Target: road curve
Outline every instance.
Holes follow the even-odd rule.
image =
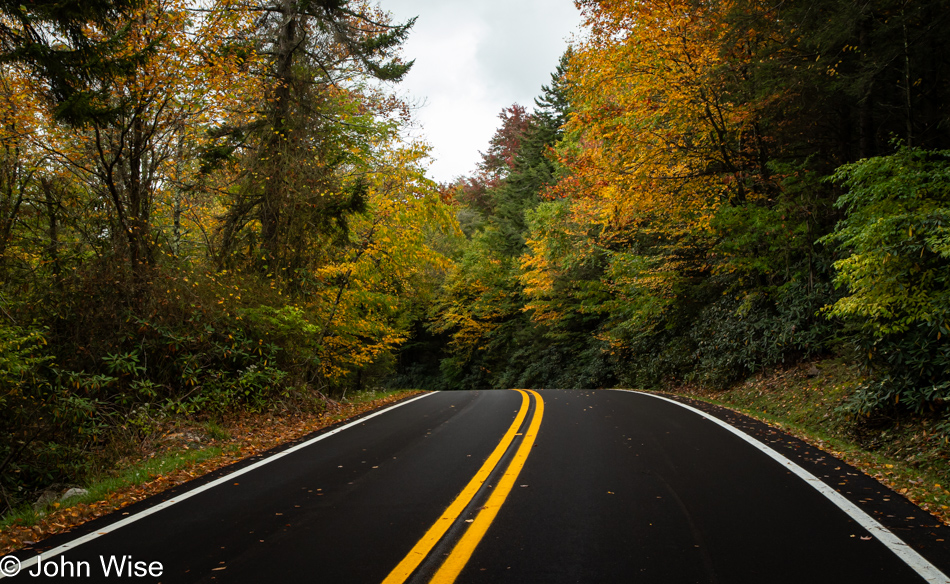
[[[331,431],[327,431],[151,499],[15,554],[23,569],[8,581],[67,580],[160,582],[166,584],[205,582],[324,582],[657,583],[946,582],[950,560],[946,529],[926,520],[914,525],[898,522],[897,515],[924,513],[890,492],[873,502],[875,517],[896,517],[887,528],[912,546],[932,571],[915,568],[818,490],[751,443],[699,413],[653,396],[622,391],[450,391],[426,395]],[[856,476],[835,487],[862,504],[873,488]],[[783,438],[786,451],[806,461],[825,460]],[[819,471],[798,461],[828,483],[838,480]]]

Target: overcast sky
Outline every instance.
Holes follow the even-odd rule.
[[[416,15],[418,19],[404,47],[406,59],[416,59],[413,68],[398,88],[399,93],[422,106],[414,112],[414,118],[422,127],[419,133],[433,148],[433,162],[429,175],[437,181],[448,182],[459,176],[471,174],[498,125],[498,115],[504,107],[517,103],[531,108],[543,85],[547,85],[570,38],[578,29],[580,17],[571,0],[380,0],[381,7],[393,14],[395,22],[402,22]]]

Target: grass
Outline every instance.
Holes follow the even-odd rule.
[[[913,415],[906,412],[893,412],[871,416],[850,416],[838,408],[863,379],[857,369],[840,359],[832,359],[751,378],[738,386],[721,393],[681,387],[677,392],[734,409],[783,429],[844,460],[894,489],[937,517],[950,526],[950,438],[943,420],[935,414]]]
[[[231,439],[231,434],[216,421],[208,421],[201,425],[205,433],[208,437],[214,440],[220,440],[222,441]]]
[[[221,455],[225,450],[215,445],[200,449],[183,451],[174,451],[136,464],[123,470],[116,476],[103,479],[93,483],[87,488],[88,494],[66,501],[67,504],[71,502],[80,503],[97,501],[106,498],[109,494],[125,487],[141,485],[159,476],[193,466],[211,458]]]
[[[118,471],[115,475],[93,480],[85,487],[87,494],[72,497],[63,501],[56,501],[37,511],[32,505],[24,505],[0,520],[0,529],[13,525],[28,526],[33,525],[54,510],[65,509],[81,503],[91,503],[105,499],[111,494],[122,489],[141,485],[159,476],[192,466],[209,459],[221,455],[223,451],[220,447],[212,446],[201,449],[171,451],[137,463]]]

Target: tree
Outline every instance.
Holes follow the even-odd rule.
[[[815,121],[827,116],[785,115],[784,110],[816,102],[804,96],[806,84],[791,82],[775,71],[799,67],[794,38],[785,26],[785,6],[738,0],[731,2],[614,3],[580,2],[591,34],[570,54],[565,79],[572,106],[563,138],[556,148],[564,169],[550,195],[563,200],[541,205],[533,216],[523,279],[537,313],[555,323],[579,314],[598,314],[602,319],[595,333],[623,363],[629,383],[652,385],[685,375],[697,375],[718,386],[761,366],[820,349],[813,314],[826,297],[827,287],[813,284],[820,266],[829,264],[815,259],[814,239],[833,222],[829,196],[817,178],[822,169],[807,157],[823,145],[815,137]],[[699,331],[703,322],[713,322],[720,333],[708,343]],[[791,302],[805,291],[806,302]]]
[[[9,64],[1,64],[0,69],[0,269],[6,268],[8,250],[15,237],[15,227],[21,219],[21,210],[29,204],[29,192],[38,170],[42,166],[43,156],[37,144],[41,126],[36,123],[42,109],[36,102],[28,80],[28,72]]]
[[[319,239],[336,230],[345,240],[348,216],[365,208],[365,184],[341,180],[380,139],[380,126],[371,123],[373,116],[390,116],[404,106],[367,83],[368,79],[397,83],[412,66],[398,58],[398,50],[414,21],[399,25],[390,24],[387,15],[363,2],[344,0],[282,0],[248,5],[229,3],[228,10],[247,10],[259,15],[252,28],[239,37],[264,58],[252,72],[269,82],[250,119],[241,119],[213,133],[221,139],[217,147],[228,155],[240,155],[243,169],[232,191],[222,232],[222,251],[225,259],[245,244],[249,257],[266,273],[290,278],[306,265],[306,249],[314,244],[311,234]]]
[[[209,58],[208,43],[231,24],[212,14],[197,21],[191,19],[188,4],[175,0],[155,0],[136,9],[128,16],[129,32],[121,38],[124,52],[144,55],[134,71],[113,77],[107,91],[100,95],[103,104],[113,108],[110,117],[94,117],[81,129],[63,128],[49,135],[55,139],[48,144],[48,151],[74,179],[111,211],[107,230],[115,255],[125,259],[134,270],[155,262],[156,248],[163,237],[158,226],[172,218],[155,215],[169,208],[168,201],[179,194],[187,174],[196,174],[197,167],[177,158],[196,148],[201,128],[235,104],[232,95],[235,85],[226,85],[234,75],[233,62]]]
[[[514,165],[521,141],[531,124],[532,115],[524,107],[516,103],[502,109],[498,116],[502,123],[490,140],[487,152],[480,152],[480,160],[474,175],[457,179],[454,184],[454,199],[464,204],[470,209],[479,213],[482,219],[495,213],[494,199],[489,192],[500,186],[507,177]]]
[[[517,257],[525,251],[525,235],[527,231],[526,213],[538,205],[549,187],[555,184],[560,168],[553,148],[562,136],[562,128],[567,118],[568,104],[562,79],[566,66],[566,54],[551,77],[551,85],[542,87],[541,95],[535,100],[536,108],[519,126],[523,126],[517,134],[511,130],[513,116],[503,119],[503,124],[491,143],[510,142],[513,149],[506,157],[508,167],[504,179],[491,191],[494,211],[491,221],[501,239],[496,245],[496,253]]]
[[[539,253],[549,260],[546,252],[532,247],[537,240],[543,246],[558,237],[560,224],[541,236],[540,217],[558,203],[542,203],[562,171],[553,148],[562,135],[561,127],[567,115],[568,101],[562,79],[564,64],[563,58],[549,86],[543,87],[534,112],[526,115],[518,105],[505,109],[499,117],[502,121],[480,166],[479,176],[471,182],[481,182],[481,199],[458,197],[458,201],[483,213],[482,220],[472,226],[471,238],[460,252],[458,263],[449,273],[433,311],[432,331],[449,337],[449,356],[442,361],[442,372],[453,386],[476,387],[604,386],[611,378],[594,334],[601,321],[600,315],[584,310],[582,305],[596,302],[587,285],[593,277],[589,269],[565,270],[554,277],[534,263]],[[555,301],[560,304],[557,314],[551,308]]]
[[[35,0],[25,3],[15,0],[3,0],[0,5],[0,61],[24,63],[32,67],[46,82],[46,93],[56,105],[55,114],[57,118],[74,125],[83,125],[91,120],[101,120],[115,112],[116,104],[109,101],[109,87],[114,76],[127,74],[136,67],[144,53],[123,51],[124,36],[130,31],[124,25],[129,15],[143,4],[142,0]]]
[[[514,165],[514,161],[520,147],[521,141],[530,124],[531,116],[523,106],[516,103],[500,111],[498,117],[502,122],[491,139],[488,150],[482,153],[478,169],[489,187],[495,186],[506,177]]]

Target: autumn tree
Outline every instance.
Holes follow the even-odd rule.
[[[80,118],[65,118],[40,63],[15,54],[0,63],[0,327],[0,403],[8,414],[0,424],[0,505],[17,505],[51,482],[80,482],[94,452],[97,466],[173,418],[288,407],[318,410],[350,389],[380,384],[393,367],[394,353],[426,311],[438,281],[449,266],[447,242],[460,237],[454,217],[422,170],[428,149],[401,136],[409,110],[389,93],[389,86],[409,69],[396,52],[410,26],[390,24],[384,12],[365,2],[196,3],[183,0],[148,0],[108,13],[108,25],[92,16],[80,27],[88,39],[53,47],[78,76],[70,104],[87,107]],[[41,2],[6,8],[31,15],[29,22],[4,19],[4,34],[30,26],[45,40],[67,34],[37,14],[52,5]],[[109,69],[103,73],[69,55],[81,43]],[[82,13],[83,5],[66,3],[63,19]],[[84,3],[94,12],[108,3]]]
[[[496,212],[490,191],[500,186],[512,168],[522,139],[529,126],[532,115],[524,107],[516,103],[505,108],[498,114],[501,124],[490,140],[488,149],[484,152],[480,152],[480,159],[472,176],[460,177],[454,183],[454,199],[465,204],[468,208],[478,213],[482,219]]]
[[[48,145],[50,156],[61,164],[64,172],[111,210],[107,231],[117,256],[125,259],[132,268],[156,263],[156,248],[164,237],[159,226],[172,218],[160,216],[185,180],[184,175],[197,169],[187,161],[175,159],[195,149],[203,125],[234,103],[224,96],[232,92],[222,85],[232,72],[230,62],[210,59],[206,40],[228,26],[213,14],[194,20],[189,7],[185,2],[162,0],[148,3],[132,12],[127,22],[130,29],[122,38],[122,50],[129,54],[145,55],[134,71],[112,78],[108,93],[102,95],[103,103],[113,109],[109,117],[91,119],[84,128],[73,130],[63,128],[57,132],[58,140]]]
[[[14,230],[20,218],[20,211],[28,204],[29,194],[28,190],[33,182],[33,177],[42,161],[42,154],[36,146],[35,135],[39,129],[30,116],[38,111],[32,98],[26,72],[10,65],[0,65],[0,269],[5,268],[8,250],[14,237]]]
[[[71,124],[82,125],[92,119],[102,119],[115,111],[115,104],[109,101],[109,87],[114,77],[127,74],[136,67],[143,53],[123,51],[129,15],[143,4],[142,0],[84,0],[80,1],[38,0],[24,3],[13,0],[4,0],[0,6],[0,61],[25,63],[45,80],[44,92],[55,105],[56,117]]]
[[[523,138],[529,126],[531,118],[525,107],[516,103],[500,111],[498,117],[502,122],[491,139],[487,151],[480,154],[482,159],[478,166],[479,173],[484,176],[489,186],[495,186],[508,175],[513,166]]]
[[[566,73],[573,111],[557,149],[567,170],[553,192],[559,200],[532,213],[523,280],[534,312],[554,322],[578,311],[600,312],[606,320],[598,334],[619,358],[621,378],[634,385],[657,385],[682,376],[722,387],[748,372],[829,350],[837,325],[818,316],[821,307],[838,299],[831,285],[833,257],[822,239],[841,217],[833,203],[839,194],[822,178],[856,157],[879,151],[889,134],[939,145],[946,136],[931,132],[946,118],[929,104],[945,103],[946,94],[939,84],[941,66],[916,51],[940,45],[927,19],[938,18],[940,2],[912,6],[899,2],[767,3],[739,0],[731,2],[629,3],[579,2],[589,33],[575,48]],[[557,292],[582,279],[578,268],[599,266],[604,271],[584,286],[589,303],[576,308]]]
[[[369,81],[398,82],[412,65],[401,60],[397,52],[413,23],[391,24],[386,13],[366,3],[336,0],[318,2],[285,0],[249,5],[230,3],[228,9],[249,11],[258,15],[252,27],[235,40],[236,47],[249,46],[264,58],[252,72],[269,82],[250,118],[240,119],[211,133],[220,138],[216,151],[240,158],[242,169],[233,189],[221,235],[223,259],[244,247],[247,257],[267,273],[290,278],[306,264],[307,249],[335,231],[345,238],[348,216],[365,208],[366,188],[362,182],[341,180],[378,141],[390,130],[371,122],[375,116],[400,116],[402,106]]]

